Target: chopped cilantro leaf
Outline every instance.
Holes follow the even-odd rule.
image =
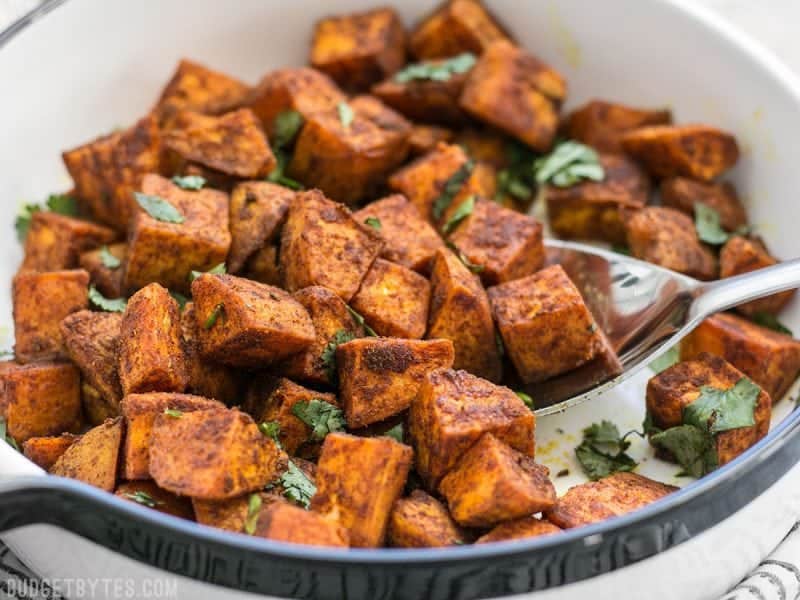
[[[151,495],[144,491],[139,490],[129,493],[124,494],[125,497],[138,503],[146,506],[151,508],[155,508],[158,504],[163,504],[163,502],[155,500]]]
[[[259,514],[262,504],[262,500],[259,494],[255,493],[249,496],[248,503],[248,510],[244,524],[244,530],[247,534],[251,535],[255,534]]]
[[[189,278],[190,282],[194,282],[197,278],[204,274],[218,275],[227,273],[226,267],[226,263],[223,262],[216,265],[207,271],[201,271],[191,270]]]
[[[549,183],[558,187],[568,187],[584,180],[601,181],[605,178],[605,172],[599,161],[598,154],[590,147],[572,140],[568,140],[557,144],[553,151],[548,154],[537,159],[534,163],[535,180],[540,184]]]
[[[632,471],[637,465],[636,461],[625,452],[631,444],[621,435],[616,425],[604,419],[600,424],[594,424],[583,430],[583,441],[575,450],[575,454],[585,473],[591,480],[597,480],[616,472],[627,471]]]
[[[209,315],[204,323],[204,328],[207,330],[211,329],[222,315],[224,319],[224,303],[218,303],[213,309]]]
[[[290,460],[288,463],[288,469],[280,476],[280,483],[283,488],[284,496],[308,510],[311,499],[316,492],[316,487],[312,481]]]
[[[394,79],[399,83],[407,83],[414,80],[448,81],[455,74],[465,73],[473,67],[476,61],[475,55],[467,52],[443,61],[431,61],[411,64],[399,71],[394,75]]]
[[[120,259],[113,255],[110,251],[107,245],[103,245],[100,250],[99,256],[102,264],[107,268],[112,270],[116,269],[122,265]]]
[[[355,117],[354,112],[350,106],[347,102],[340,102],[337,106],[338,115],[342,125],[345,129],[349,128],[353,121]]]
[[[208,183],[204,177],[197,175],[177,176],[177,175],[172,178],[172,182],[182,189],[196,191],[202,189]]]
[[[434,201],[432,207],[432,213],[434,218],[438,221],[442,216],[471,174],[474,168],[475,163],[471,159],[467,161],[453,173],[445,183],[440,194]]]
[[[446,235],[450,233],[466,218],[474,212],[475,200],[475,196],[471,195],[460,204],[442,227],[442,232]]]
[[[650,362],[648,366],[657,374],[663,371],[679,362],[679,346],[674,346],[654,360]]]
[[[321,362],[326,371],[330,382],[335,382],[337,377],[336,350],[339,345],[355,339],[355,335],[347,330],[341,329],[336,332],[326,345],[321,355]]]
[[[382,230],[382,224],[379,218],[373,217],[367,217],[364,222],[367,225],[378,231]]]
[[[341,409],[319,399],[312,399],[309,401],[302,401],[296,402],[292,407],[290,412],[312,429],[310,437],[310,441],[322,441],[328,433],[344,430],[345,422],[343,411]]]
[[[94,285],[90,285],[88,292],[88,299],[93,305],[107,312],[124,312],[127,305],[127,300],[123,298],[110,299],[106,298],[98,291]]]
[[[752,321],[757,324],[777,332],[793,336],[793,332],[778,320],[776,316],[770,313],[762,311],[758,311],[752,317]]]
[[[165,199],[158,196],[145,194],[138,192],[134,192],[134,196],[139,206],[151,217],[159,221],[170,223],[179,224],[183,223],[185,219],[175,206]]]

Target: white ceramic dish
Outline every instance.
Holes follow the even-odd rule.
[[[5,203],[0,215],[0,250],[5,258],[0,279],[9,282],[22,256],[11,227],[18,206],[71,185],[59,159],[60,152],[137,118],[149,109],[178,59],[187,56],[255,83],[268,69],[305,62],[312,21],[325,14],[358,10],[373,6],[376,0],[295,1],[290,4],[269,0],[239,0],[235,3],[196,0],[190,4],[176,0],[71,0],[46,4],[28,27],[23,22],[0,39],[6,44],[0,49],[0,131],[1,194]],[[596,96],[644,106],[669,105],[679,122],[707,122],[737,133],[744,154],[732,177],[745,200],[753,221],[779,257],[800,256],[796,225],[800,220],[800,205],[794,200],[800,149],[800,87],[790,73],[763,50],[687,0],[606,0],[589,4],[583,0],[488,0],[490,6],[524,46],[566,74],[570,87],[568,107]],[[728,519],[667,552],[605,575],[542,593],[543,598],[582,597],[590,592],[594,598],[644,598],[640,586],[648,585],[647,598],[702,598],[723,592],[773,547],[799,513],[796,488],[800,473],[796,468],[751,504],[729,517],[732,510],[713,513]],[[37,524],[3,536],[32,567],[47,577],[119,577],[136,579],[170,576],[118,555],[56,527]],[[572,452],[585,425],[608,417],[623,428],[638,428],[642,420],[645,374],[592,402],[538,422],[538,457],[555,472],[568,468],[571,476],[555,479],[561,490],[581,480]],[[0,443],[0,477],[13,485],[19,476],[42,476],[42,471]],[[645,459],[639,472],[670,483],[688,483],[674,478],[677,468],[653,459],[644,442],[637,442],[631,453]],[[228,590],[181,577],[180,597],[205,597]],[[405,0],[395,3],[409,23],[432,8],[431,0]],[[795,302],[783,320],[800,331],[800,308]],[[775,425],[795,407],[786,398],[776,406]],[[7,291],[0,294],[0,310],[10,324],[10,299]],[[11,347],[14,335],[4,327],[0,346]],[[583,539],[588,552],[600,540]],[[757,460],[766,459],[770,449],[764,445]]]

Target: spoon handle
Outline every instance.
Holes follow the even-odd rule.
[[[713,314],[733,307],[749,301],[771,295],[780,292],[800,287],[800,259],[795,259],[769,267],[713,282],[700,284],[694,291],[695,296],[690,306],[688,316],[690,320],[700,320]]]

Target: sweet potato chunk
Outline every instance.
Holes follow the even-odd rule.
[[[736,164],[739,157],[739,149],[735,138],[730,134],[713,127],[704,125],[690,125],[678,126],[660,125],[640,128],[627,133],[620,139],[624,151],[643,164],[646,170],[654,176],[661,178],[679,176],[684,176],[705,181],[710,181]]]
[[[194,281],[192,288],[200,345],[203,355],[208,358],[224,364],[242,367],[262,367],[285,358],[310,346],[316,340],[314,328],[308,312],[289,294],[282,289],[229,275],[216,275],[204,274]]]
[[[60,327],[69,359],[81,370],[82,377],[101,395],[102,399],[112,407],[117,407],[122,396],[122,389],[118,373],[118,346],[122,317],[119,313],[97,312],[83,310],[67,316],[61,323]]]
[[[242,276],[245,278],[269,285],[280,287],[282,283],[282,276],[280,270],[280,264],[278,255],[279,251],[279,247],[278,243],[270,243],[257,250],[249,257],[241,272]]]
[[[181,339],[180,315],[177,303],[163,286],[153,283],[136,292],[129,300],[120,325],[119,344],[119,376],[124,394],[151,392],[183,392],[188,382],[188,374]]]
[[[248,518],[250,498],[253,494],[246,494],[223,500],[208,500],[193,498],[191,500],[197,522],[204,525],[238,533],[245,533],[245,524]],[[283,501],[279,495],[272,491],[268,492],[256,492],[262,501],[260,511],[265,510],[270,504]]]
[[[400,194],[393,194],[366,206],[352,215],[358,222],[372,224],[386,243],[380,257],[424,274],[430,271],[431,262],[437,250],[444,247],[444,242],[427,220],[422,217],[416,207]]]
[[[311,510],[337,519],[349,532],[350,544],[355,547],[377,547],[382,545],[393,504],[400,495],[411,467],[413,452],[411,448],[386,437],[366,438],[340,433],[326,435],[318,465],[317,476],[317,491],[311,501]]]
[[[780,400],[795,380],[800,372],[800,342],[787,335],[764,328],[749,321],[728,313],[719,313],[705,320],[681,342],[680,360],[691,360],[706,352],[722,357],[745,374],[769,394],[773,402]]]
[[[60,436],[32,437],[22,443],[22,449],[24,456],[46,471],[50,469],[54,463],[59,459],[70,446],[80,439],[81,436],[63,432]]]
[[[717,271],[717,261],[711,250],[699,241],[693,220],[683,213],[670,208],[655,206],[650,206],[642,209],[627,218],[625,224],[627,241],[632,253],[635,257],[702,280],[709,280],[715,278]]]
[[[116,237],[116,231],[97,224],[48,211],[38,211],[33,214],[25,241],[25,258],[20,268],[41,271],[53,271],[77,268],[81,252],[113,241]]]
[[[566,494],[558,499],[555,507],[545,513],[545,517],[554,524],[565,529],[596,523],[615,516],[619,516],[643,507],[677,490],[678,488],[658,482],[638,474],[627,472],[619,472],[597,481],[584,483],[570,488]]]
[[[493,129],[471,126],[460,130],[456,133],[453,142],[463,148],[468,155],[477,162],[489,164],[499,170],[510,166],[513,145],[517,144],[505,135]]]
[[[363,337],[365,329],[356,320],[343,300],[332,291],[322,286],[310,286],[294,293],[294,297],[310,314],[317,340],[306,349],[288,358],[280,367],[288,377],[320,384],[335,384],[331,379],[331,366],[324,353],[336,335]]]
[[[466,543],[466,537],[464,533],[454,521],[442,503],[422,490],[418,489],[413,491],[409,497],[398,499],[395,503],[390,516],[387,538],[389,546],[405,548],[440,547]]]
[[[561,528],[546,520],[531,516],[528,516],[518,519],[499,524],[487,533],[477,539],[475,543],[477,544],[515,540],[554,534],[562,532]]]
[[[367,271],[384,246],[383,240],[375,229],[356,220],[346,207],[327,198],[316,189],[296,195],[291,201],[287,220],[281,238],[280,256],[285,288],[291,292],[313,285],[321,285],[333,291],[347,303],[355,295]]]
[[[623,244],[627,238],[621,211],[628,210],[635,211],[645,206],[650,194],[650,183],[648,177],[637,164],[621,155],[600,154],[600,162],[605,172],[605,179],[600,182],[586,181],[564,188],[548,185],[545,192],[549,222],[553,230],[558,236],[569,239],[601,240],[614,244]]]
[[[636,108],[617,103],[613,103],[601,100],[592,100],[576,109],[566,118],[564,129],[568,137],[579,141],[592,147],[601,152],[616,153],[622,152],[621,138],[625,133],[638,128],[654,125],[669,125],[672,121],[671,111],[664,109],[646,109]]]
[[[417,58],[445,58],[465,52],[480,54],[492,43],[498,40],[508,39],[507,35],[479,0],[451,0],[444,3],[420,23],[416,26],[409,39],[410,50]]]
[[[280,428],[279,441],[288,454],[294,455],[301,446],[310,440],[312,429],[293,413],[293,408],[299,402],[309,403],[313,400],[323,401],[337,408],[338,404],[335,394],[315,391],[297,384],[286,378],[261,374],[252,381],[245,397],[244,408],[257,423],[270,422],[277,422]]]
[[[158,220],[141,209],[136,213],[129,235],[129,243],[124,275],[124,287],[129,294],[152,282],[156,282],[173,291],[188,292],[191,270],[206,271],[225,261],[231,241],[228,225],[228,197],[225,193],[207,188],[196,191],[183,190],[168,180],[156,175],[147,175],[142,182],[142,193],[164,199],[179,212],[183,219],[179,224]]]
[[[129,223],[135,212],[135,203],[132,192],[138,189],[144,174],[159,172],[161,153],[161,140],[155,116],[149,115],[125,131],[104,136],[77,148],[64,152],[62,156],[66,167],[74,182],[76,196],[82,203],[86,211],[95,219],[122,232],[126,231]]]
[[[488,293],[494,316],[508,354],[522,380],[527,383],[538,382],[579,367],[594,358],[600,350],[601,338],[598,327],[579,292],[560,265],[553,265],[531,276],[489,288]]]
[[[558,127],[558,104],[566,97],[566,82],[559,73],[522,49],[506,41],[499,41],[487,48],[467,77],[460,100],[460,106],[474,117],[501,130],[538,151],[545,152],[552,146]]]
[[[198,410],[224,409],[224,405],[217,401],[187,394],[165,393],[147,393],[143,394],[131,394],[125,397],[121,403],[121,413],[125,417],[126,427],[121,474],[124,479],[131,480],[149,479],[150,456],[149,452],[151,435],[156,416],[170,410],[186,413]]]
[[[107,252],[121,264],[111,266],[107,266],[108,259],[103,258],[104,253],[103,249],[97,249],[84,252],[79,256],[79,266],[90,274],[90,280],[101,293],[108,298],[118,298],[123,296],[123,271],[122,264],[126,262],[127,252],[127,243],[117,243],[106,246]]]
[[[351,123],[343,118],[343,110],[341,102],[335,110],[316,113],[308,117],[297,139],[294,154],[288,168],[289,176],[302,182],[307,186],[319,188],[328,196],[346,204],[352,205],[375,194],[389,173],[403,163],[408,152],[408,140],[411,130],[409,122],[375,98],[367,96],[361,96],[350,101],[349,108],[353,117]]]
[[[347,15],[324,18],[316,22],[311,48],[310,63],[315,68],[329,75],[346,89],[364,90],[377,81],[395,72],[403,65],[405,58],[405,33],[403,25],[395,10],[388,8],[379,8],[370,11]]]
[[[409,152],[411,156],[416,157],[425,154],[434,150],[439,143],[448,142],[453,138],[453,132],[443,127],[432,125],[413,124],[409,140]]]
[[[250,109],[240,109],[217,117],[213,117],[198,115],[192,118],[190,125],[185,128],[174,128],[164,133],[164,146],[185,160],[202,165],[231,176],[242,178],[254,178],[265,177],[276,167],[277,163],[262,129],[261,123]]]
[[[455,466],[462,455],[485,433],[491,433],[500,440],[526,455],[533,457],[535,449],[534,437],[535,417],[518,396],[508,388],[498,386],[463,371],[440,369],[427,374],[409,412],[409,433],[416,451],[416,470],[431,489],[435,489],[443,476]]]
[[[14,327],[15,333],[15,355],[17,360],[23,363],[38,360],[43,360],[68,357],[60,327],[61,321],[69,314],[87,308],[89,276],[87,272],[82,270],[66,270],[42,273],[32,272],[21,272],[14,277],[12,287]]]
[[[51,468],[50,473],[54,475],[76,479],[109,492],[114,491],[116,484],[118,459],[123,433],[123,423],[121,417],[113,420],[108,420],[85,433],[60,456]]]
[[[81,402],[83,410],[83,414],[86,424],[93,426],[102,424],[105,420],[114,418],[120,415],[120,411],[119,402],[113,403],[105,399],[101,393],[93,386],[85,380],[81,382]]]
[[[160,125],[168,129],[179,112],[188,111],[211,115],[223,114],[242,106],[246,101],[251,90],[248,85],[226,74],[212,70],[200,64],[183,58],[172,77],[165,87],[153,111],[157,115]]]
[[[706,183],[690,179],[686,177],[672,177],[661,182],[660,189],[660,194],[663,205],[681,211],[693,217],[695,204],[702,203],[715,210],[719,214],[721,226],[728,231],[734,231],[747,225],[748,221],[746,212],[738,197],[735,187],[730,182],[718,183]]]
[[[339,345],[336,354],[340,385],[340,395],[349,428],[357,428],[381,421],[408,408],[416,396],[427,373],[440,368],[449,368],[453,362],[454,353],[452,343],[448,340],[410,340],[387,338],[361,338]]]
[[[349,543],[348,531],[334,519],[312,512],[303,509],[285,502],[272,502],[260,511],[256,526],[255,535],[277,541],[315,546],[347,547]]]
[[[190,499],[178,496],[160,488],[153,481],[139,481],[135,482],[124,482],[119,484],[114,492],[116,496],[138,503],[161,512],[189,520],[194,520],[194,510]]]
[[[483,282],[488,285],[506,282],[530,275],[540,269],[544,262],[543,228],[540,222],[534,218],[501,206],[492,201],[481,198],[475,201],[473,211],[459,223],[449,236],[450,240],[470,262],[484,267],[479,274]]]
[[[162,413],[157,415],[153,424],[150,449],[150,474],[159,486],[174,493],[204,499],[221,500],[261,489],[279,474],[284,455],[274,441],[263,435],[249,416],[236,410],[202,410],[174,416]]]
[[[478,278],[450,251],[441,248],[435,256],[431,278],[432,292],[427,337],[431,339],[447,339],[453,342],[455,353],[453,368],[462,369],[491,381],[498,382],[502,374],[502,364],[496,342],[496,333],[488,297]]]
[[[270,242],[276,239],[286,218],[290,201],[294,195],[292,191],[284,187],[267,182],[243,182],[235,187],[231,195],[230,216],[231,244],[226,267],[230,273],[237,273],[242,269],[250,256]]]

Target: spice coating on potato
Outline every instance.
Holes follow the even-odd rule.
[[[48,471],[70,446],[80,439],[80,436],[68,433],[63,433],[58,436],[36,437],[29,438],[21,444],[24,456],[43,469]]]
[[[101,424],[108,419],[112,419],[120,415],[120,410],[119,403],[113,403],[105,399],[101,393],[84,379],[81,383],[80,389],[83,417],[87,425],[94,426]]]
[[[556,534],[562,532],[561,528],[546,520],[537,518],[532,516],[528,516],[522,518],[502,523],[496,526],[487,533],[478,538],[475,543],[477,544],[515,540],[526,539],[539,536]]]
[[[276,243],[269,243],[257,250],[250,256],[245,264],[241,274],[245,278],[269,285],[280,287],[282,280],[278,255],[280,246]]]
[[[717,272],[717,261],[710,249],[700,242],[692,219],[683,213],[670,208],[655,206],[648,206],[627,217],[625,224],[627,241],[633,256],[642,260],[703,280],[715,279]]]
[[[25,257],[20,268],[41,271],[54,271],[78,267],[80,254],[85,251],[113,241],[117,235],[114,230],[94,223],[48,211],[37,211],[32,216],[29,229],[24,242]]]
[[[790,387],[800,372],[800,341],[794,340],[791,336],[776,332],[729,313],[719,313],[703,321],[695,330],[682,340],[680,351],[681,360],[692,360],[704,352],[722,357],[745,374],[769,394],[773,402],[780,400]]]
[[[622,152],[621,138],[626,132],[643,127],[654,125],[669,125],[672,121],[671,111],[664,109],[648,109],[636,108],[617,103],[600,100],[592,100],[576,109],[567,116],[564,129],[568,137],[574,139],[592,147],[601,152],[618,153]]]
[[[85,310],[81,310],[66,317],[61,323],[60,327],[69,359],[81,370],[82,377],[112,406],[117,406],[122,396],[122,389],[118,372],[118,346],[122,316],[118,313],[102,313]]]
[[[127,253],[127,243],[109,244],[105,249],[99,249],[83,252],[79,258],[79,266],[89,273],[91,282],[106,298],[118,298],[123,296],[123,271],[122,264],[126,261]],[[103,259],[105,250],[121,264],[113,266],[106,266],[107,258]]]
[[[536,464],[532,458],[512,448],[496,438],[490,433],[486,433],[472,447],[462,454],[457,464],[440,482],[439,489],[447,500],[452,517],[461,525],[472,527],[488,527],[500,522],[518,518],[550,509],[556,504],[556,491],[548,477],[549,471],[546,467]]]
[[[12,291],[15,345],[15,359],[22,363],[38,360],[66,358],[67,354],[60,328],[61,322],[67,315],[88,308],[88,294],[89,274],[83,270],[67,270],[42,273],[28,271],[17,274],[12,281]]]
[[[387,540],[389,546],[405,548],[440,547],[462,544],[466,542],[466,535],[453,520],[445,507],[435,498],[421,490],[417,489],[412,492],[409,497],[397,499],[391,513],[388,527]]]
[[[362,315],[379,336],[419,339],[424,337],[427,326],[428,312],[430,296],[430,284],[426,278],[407,268],[377,257],[366,274],[358,291],[351,300],[352,307]]]
[[[415,157],[422,155],[434,150],[438,144],[450,141],[454,135],[452,131],[443,127],[432,125],[412,124],[412,129],[409,138],[409,152],[410,156]]]
[[[221,363],[241,367],[262,367],[285,358],[310,346],[316,340],[314,327],[308,312],[287,292],[279,288],[234,276],[203,274],[191,284],[200,345],[203,356]]]
[[[347,529],[332,519],[285,502],[273,502],[262,508],[258,517],[254,535],[277,541],[315,546],[344,547],[349,546],[349,535]]]
[[[160,488],[153,481],[138,481],[136,482],[123,482],[119,484],[114,492],[115,495],[129,501],[144,505],[164,513],[189,520],[194,520],[194,510],[190,499],[178,496]]]
[[[639,509],[677,490],[675,486],[667,485],[637,474],[628,472],[619,472],[597,481],[584,483],[570,488],[567,493],[559,498],[555,507],[545,513],[545,517],[557,526],[566,529],[598,522]]]
[[[534,434],[536,421],[535,416],[515,393],[506,387],[498,386],[463,371],[439,369],[427,374],[410,408],[408,424],[408,432],[416,452],[416,469],[430,489],[435,489],[443,476],[455,466],[462,455],[485,433],[492,433],[495,437],[528,456],[533,457],[535,449]]]
[[[450,251],[441,248],[435,255],[431,277],[432,292],[427,337],[431,339],[447,339],[453,342],[455,353],[453,368],[462,369],[493,382],[498,382],[502,375],[502,364],[496,342],[496,332],[488,297],[478,277],[474,274]]]
[[[185,293],[189,290],[191,270],[206,271],[225,261],[231,242],[231,237],[228,228],[228,197],[225,193],[207,188],[196,191],[183,190],[168,180],[157,175],[146,175],[142,182],[142,193],[164,199],[177,210],[183,219],[182,223],[172,223],[156,219],[142,209],[138,210],[131,225],[127,258],[124,268],[124,287],[130,294],[150,283],[156,282],[171,290]]]
[[[116,485],[118,459],[123,433],[123,423],[121,417],[113,420],[109,420],[83,434],[79,440],[70,446],[52,466],[50,473],[54,475],[75,479],[112,493]]]
[[[384,243],[379,234],[371,227],[357,221],[346,207],[327,198],[317,189],[297,194],[290,203],[289,214],[281,236],[280,258],[285,288],[291,292],[313,285],[321,285],[331,290],[348,303],[357,291],[363,278],[374,260],[383,249]]]
[[[660,195],[663,205],[681,211],[693,217],[696,204],[701,203],[715,210],[719,214],[721,227],[728,231],[734,231],[747,225],[748,220],[746,211],[738,197],[735,187],[730,182],[716,183],[707,183],[698,181],[685,177],[673,177],[660,182]]]
[[[245,524],[248,519],[250,498],[254,494],[246,494],[223,500],[207,500],[195,498],[191,499],[196,519],[199,524],[239,533],[245,533]],[[265,510],[270,504],[277,502],[285,502],[280,496],[273,491],[267,492],[256,492],[261,501],[261,511]]]
[[[150,451],[150,474],[159,486],[174,493],[204,499],[221,500],[261,489],[278,475],[285,456],[273,441],[262,434],[249,416],[236,410],[203,410],[181,414],[177,417],[162,413],[157,415],[153,424]]]
[[[395,10],[388,8],[378,8],[367,12],[323,18],[316,23],[311,44],[310,62],[313,67],[329,75],[346,89],[362,90],[402,67],[405,59],[405,32],[401,21]]]
[[[454,355],[453,344],[448,340],[409,340],[393,338],[378,338],[373,337],[353,340],[339,345],[336,351],[336,364],[338,368],[340,397],[349,427],[357,428],[381,421],[407,409],[415,398],[427,374],[433,370],[452,366]]]
[[[676,126],[662,125],[640,128],[625,134],[620,141],[624,151],[643,164],[646,170],[656,177],[684,176],[705,181],[710,181],[736,164],[739,157],[739,149],[736,140],[731,134],[710,126],[702,125],[692,125]]]
[[[411,466],[413,455],[412,449],[387,437],[363,438],[341,433],[334,433],[326,436],[318,463],[317,478],[317,491],[311,501],[311,510],[337,520],[349,531],[350,544],[355,547],[378,547],[383,543],[392,506],[401,493]]]

